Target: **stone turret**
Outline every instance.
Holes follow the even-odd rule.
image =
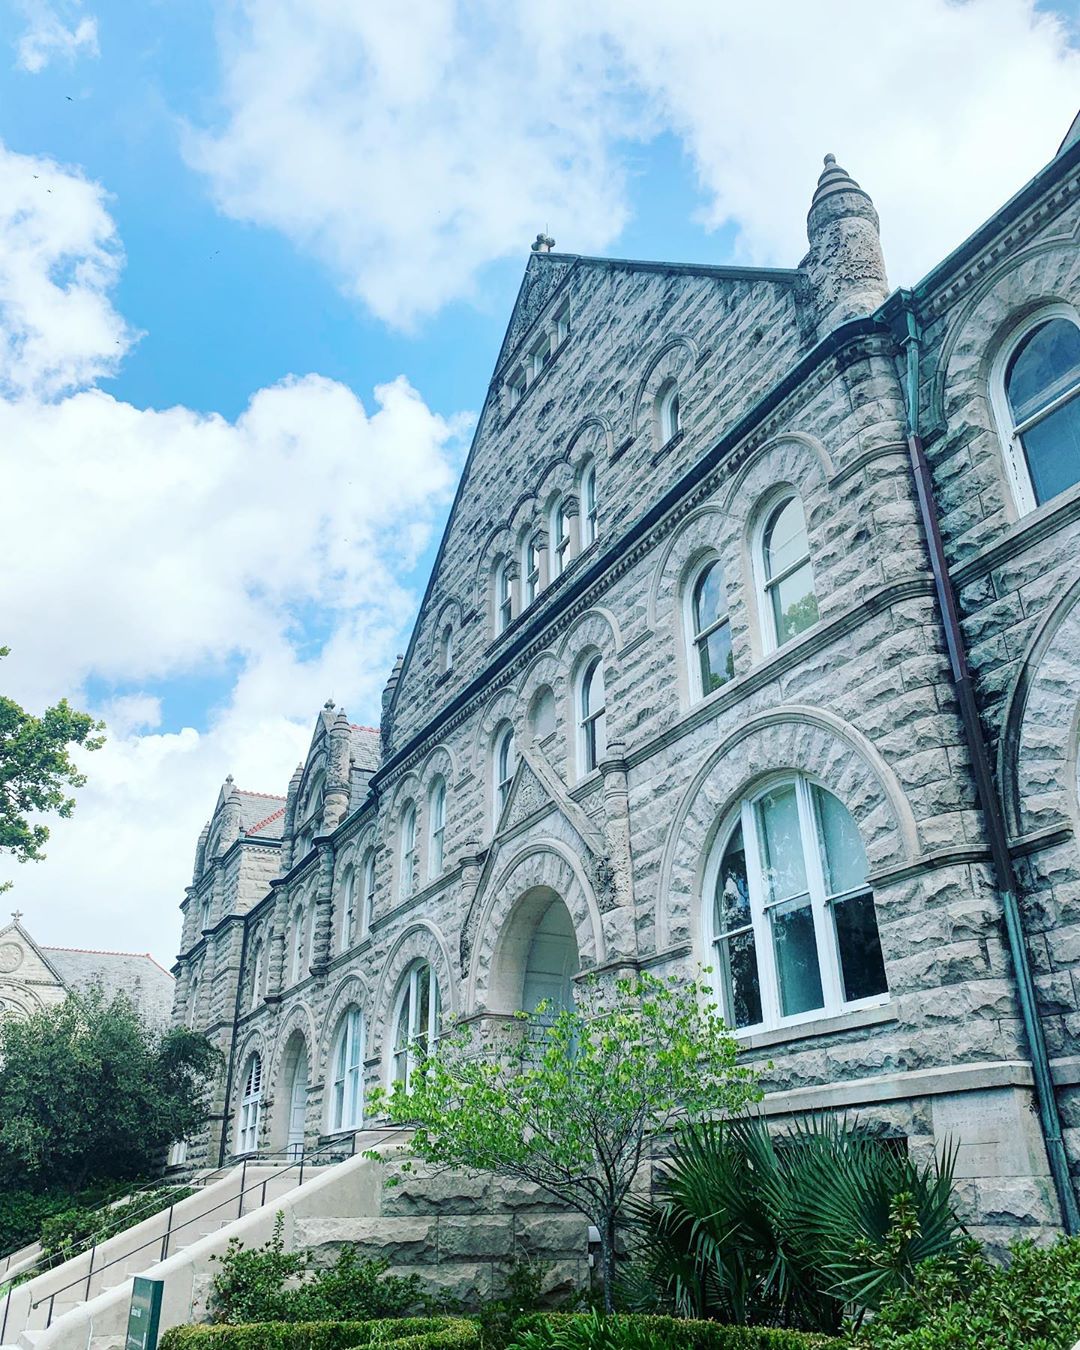
[[[303,763],[299,763],[290,779],[287,791],[285,815],[283,825],[282,872],[287,872],[292,865],[293,839],[296,823],[297,797],[303,774]]]
[[[397,686],[400,679],[404,659],[403,654],[398,654],[393,669],[382,694],[381,739],[382,755],[384,759],[389,758],[392,748],[391,726],[390,711]]]
[[[223,854],[240,836],[242,829],[242,807],[240,798],[231,774],[226,778],[223,788],[222,827],[219,835],[218,854]]]
[[[340,822],[348,810],[351,760],[351,727],[345,711],[340,709],[328,732],[329,741],[323,816],[323,833],[330,833]],[[327,711],[332,710],[333,704],[327,704]]]
[[[203,827],[198,839],[195,860],[193,882],[197,884],[203,873],[206,863],[206,848],[210,827],[209,820]]]
[[[888,283],[880,238],[878,214],[868,193],[828,154],[806,219],[810,251],[802,263],[810,281],[817,332],[820,338],[846,320],[872,313],[888,295]]]

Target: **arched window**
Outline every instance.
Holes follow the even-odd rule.
[[[883,1001],[888,992],[872,891],[867,883],[867,865],[861,839],[851,815],[835,796],[800,776],[770,786],[767,790],[742,803],[740,814],[706,879],[710,934],[725,1019],[735,1028],[785,1025]]]
[[[513,618],[512,583],[509,562],[506,558],[501,558],[496,565],[494,579],[495,601],[495,629],[497,634],[507,630]]]
[[[804,514],[800,498],[792,493],[774,506],[767,517],[761,539],[760,558],[766,615],[764,621],[767,645],[776,649],[818,621],[818,608]]]
[[[582,770],[586,774],[596,768],[606,752],[606,699],[602,658],[595,656],[588,664],[582,674],[579,693],[579,724],[580,758]]]
[[[664,446],[678,434],[681,429],[680,406],[678,387],[674,380],[669,380],[660,388],[656,406],[660,445]]]
[[[440,673],[447,673],[452,669],[453,661],[454,631],[451,623],[444,626],[440,639],[439,656]]]
[[[510,791],[516,767],[516,759],[514,747],[514,735],[512,726],[504,726],[497,735],[494,746],[493,765],[494,797],[494,823],[497,828]]]
[[[416,882],[416,806],[410,801],[405,806],[402,812],[400,831],[400,891],[403,898],[408,898],[413,894]]]
[[[200,933],[205,932],[210,926],[211,904],[209,897],[204,897],[200,903],[199,918],[199,923]]]
[[[446,812],[446,788],[444,780],[440,778],[434,782],[429,799],[429,875],[433,878],[440,876],[444,867],[444,843]]]
[[[356,1128],[361,1125],[363,1113],[362,1069],[364,1053],[364,1027],[362,1014],[358,1008],[350,1008],[340,1019],[333,1045],[331,1061],[330,1101],[328,1123],[330,1132]]]
[[[250,1153],[256,1151],[258,1146],[261,1109],[262,1069],[261,1056],[257,1053],[252,1053],[247,1062],[243,1082],[238,1125],[238,1153]]]
[[[731,633],[723,568],[719,561],[713,560],[701,568],[690,591],[690,628],[692,644],[692,677],[698,680],[698,691],[702,697],[707,695],[730,679],[734,673],[731,640]]]
[[[254,1010],[259,1006],[262,1000],[263,991],[265,950],[263,941],[259,940],[255,943],[251,966],[252,973],[251,980],[250,1009]]]
[[[428,962],[416,962],[402,980],[393,1022],[394,1030],[391,1067],[392,1082],[402,1082],[408,1091],[418,1061],[433,1050],[439,1033],[440,1013],[439,987],[433,967]]]
[[[588,548],[598,537],[598,509],[596,467],[594,463],[586,468],[581,480],[582,518],[582,548]]]
[[[290,965],[291,983],[296,984],[301,980],[303,972],[305,913],[302,902],[294,907],[291,926],[291,958]]]
[[[555,729],[556,721],[555,699],[551,687],[545,684],[536,691],[529,705],[528,718],[529,727],[534,738],[540,740],[546,739]]]
[[[189,988],[186,1015],[186,1024],[189,1029],[194,1029],[197,1020],[199,997],[201,985],[201,972],[196,970],[193,974]]]
[[[375,852],[373,848],[369,848],[364,856],[363,869],[363,903],[362,936],[366,937],[370,932],[374,914],[375,888]]]
[[[306,954],[306,961],[308,969],[315,964],[316,956],[317,921],[317,903],[314,897],[309,902],[306,924],[307,947]]]
[[[356,926],[357,882],[355,870],[350,866],[345,874],[342,890],[342,911],[339,947],[341,952],[348,951],[356,939]]]
[[[523,559],[523,567],[524,603],[526,607],[534,602],[541,590],[541,549],[538,535],[532,534],[526,542]]]
[[[1006,457],[1019,511],[1024,514],[1080,482],[1080,323],[1075,312],[1066,306],[1053,306],[1037,313],[1018,331],[995,363],[994,399],[1006,446]]]
[[[550,515],[551,565],[551,575],[553,579],[561,575],[570,560],[570,547],[571,543],[570,520],[564,499],[560,496],[552,507]]]

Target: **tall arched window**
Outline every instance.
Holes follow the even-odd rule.
[[[774,506],[766,519],[761,539],[760,554],[765,609],[764,626],[768,647],[776,649],[818,621],[818,609],[803,507],[799,496],[791,493]]]
[[[206,931],[210,926],[211,904],[210,899],[207,897],[200,902],[199,919],[199,929],[200,933]]]
[[[524,603],[526,607],[534,602],[541,590],[541,552],[538,534],[532,534],[526,542],[523,557],[523,571]]]
[[[495,629],[497,634],[507,630],[513,618],[512,580],[508,559],[502,557],[496,565],[494,579],[495,601]]]
[[[559,497],[552,507],[550,515],[551,565],[551,577],[555,578],[561,575],[570,559],[571,536],[570,531],[570,520],[564,498]]]
[[[342,889],[342,910],[339,948],[341,952],[348,951],[356,939],[357,905],[357,880],[355,870],[350,866],[345,873]]]
[[[701,696],[707,695],[730,679],[734,673],[730,625],[723,568],[719,561],[713,560],[700,569],[690,591],[690,624],[692,655],[692,677],[698,681],[698,691]]]
[[[373,848],[369,848],[365,854],[363,866],[363,903],[362,936],[366,937],[370,932],[374,914],[375,890],[375,852]]]
[[[415,803],[409,801],[402,811],[400,831],[400,890],[403,898],[408,898],[413,894],[416,883],[416,828],[417,820]]]
[[[393,1082],[402,1082],[408,1091],[417,1062],[432,1051],[439,1033],[440,1015],[440,999],[438,982],[433,968],[428,962],[416,962],[407,973],[401,983],[393,1021],[394,1031],[391,1067],[391,1077]]]
[[[1075,311],[1066,306],[1054,306],[1041,310],[1024,324],[995,362],[994,399],[1006,446],[1006,458],[1020,513],[1030,511],[1080,482],[1080,322]]]
[[[453,650],[454,644],[454,631],[451,624],[446,624],[441,632],[439,652],[439,665],[441,673],[447,673],[452,669],[454,654]]]
[[[262,1067],[261,1056],[256,1052],[249,1057],[244,1074],[238,1125],[238,1153],[250,1153],[256,1151],[258,1146],[262,1091]]]
[[[261,939],[256,941],[254,948],[251,965],[251,985],[249,1006],[252,1011],[261,1004],[263,992],[265,948]]]
[[[305,946],[304,940],[305,934],[305,911],[302,903],[298,903],[294,908],[290,927],[291,931],[291,954],[290,967],[291,983],[295,984],[299,982],[303,973],[303,962]]]
[[[446,787],[443,779],[439,778],[434,782],[429,799],[429,842],[428,857],[429,873],[432,878],[438,877],[442,873],[444,866],[444,841],[446,817]]]
[[[194,1029],[197,1020],[199,997],[201,985],[201,973],[197,969],[193,975],[189,986],[186,1016],[186,1024],[189,1029]]]
[[[317,920],[318,910],[316,898],[312,897],[309,903],[306,924],[306,935],[307,939],[306,952],[306,966],[309,970],[315,964],[316,958]]]
[[[333,1044],[331,1059],[330,1101],[328,1123],[330,1132],[356,1128],[361,1125],[363,1113],[362,1070],[364,1052],[364,1027],[362,1014],[358,1008],[350,1008],[340,1020]]]
[[[606,698],[602,658],[595,656],[589,662],[582,673],[579,692],[579,732],[581,768],[585,774],[596,768],[606,752]]]
[[[493,760],[494,804],[494,822],[497,827],[510,792],[516,766],[513,728],[508,725],[500,730],[495,740]]]
[[[872,891],[866,882],[867,864],[858,828],[836,796],[800,776],[774,784],[746,801],[706,879],[710,936],[725,1018],[732,1027],[779,1026],[883,1001],[888,992]]]
[[[594,463],[588,465],[581,479],[582,547],[587,548],[598,538],[598,505],[596,467]]]
[[[658,395],[656,404],[659,433],[659,442],[662,447],[675,437],[681,429],[680,404],[678,387],[674,380],[669,380],[662,387]]]

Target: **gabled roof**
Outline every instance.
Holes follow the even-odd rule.
[[[264,837],[281,839],[282,835],[282,825],[285,809],[285,796],[233,788],[234,794],[239,798],[241,805],[241,821],[244,833],[250,835],[258,833]]]
[[[83,991],[99,984],[107,1000],[124,993],[146,1018],[156,1026],[162,1027],[168,1024],[171,1018],[174,989],[174,977],[159,965],[149,953],[133,953],[43,946],[42,950],[68,990]]]
[[[353,767],[366,772],[374,772],[379,768],[381,752],[380,731],[376,728],[350,724]]]

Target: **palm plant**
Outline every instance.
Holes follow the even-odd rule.
[[[624,1297],[632,1306],[667,1306],[683,1315],[833,1332],[848,1314],[859,1320],[893,1290],[906,1284],[919,1261],[954,1248],[960,1229],[951,1198],[954,1152],[918,1165],[902,1151],[865,1128],[834,1116],[806,1119],[773,1135],[761,1117],[711,1122],[682,1130],[662,1173],[660,1203],[635,1208],[635,1261],[624,1282]]]

